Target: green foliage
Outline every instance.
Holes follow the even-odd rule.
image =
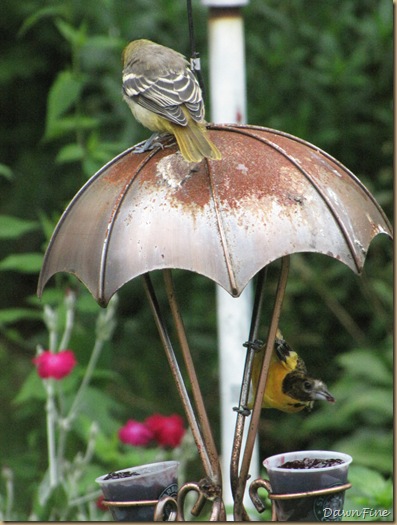
[[[0,366],[7,371],[0,380],[0,428],[13,430],[0,433],[0,448],[16,478],[16,506],[24,518],[33,510],[25,506],[47,464],[42,445],[45,435],[43,408],[44,390],[31,368],[35,348],[47,338],[42,312],[42,303],[58,310],[58,330],[64,329],[63,291],[70,286],[78,295],[71,347],[78,349],[79,363],[75,376],[65,379],[66,404],[85,372],[96,337],[95,322],[100,310],[86,290],[72,276],[56,275],[46,288],[41,304],[35,296],[38,273],[50,235],[68,202],[86,180],[111,158],[149,134],[134,121],[122,100],[120,52],[128,40],[145,37],[189,54],[185,1],[158,0],[155,11],[151,0],[44,0],[3,0],[0,24],[3,38],[0,79],[2,89],[0,133],[0,247]],[[246,41],[248,109],[249,123],[281,129],[316,144],[349,167],[372,192],[390,218],[393,210],[392,172],[392,3],[388,0],[354,0],[335,3],[301,0],[290,2],[252,0],[244,10]],[[312,413],[291,415],[264,411],[260,434],[261,456],[301,448],[330,448],[352,453],[355,462],[351,469],[353,486],[346,496],[347,505],[390,509],[390,481],[392,449],[392,369],[391,336],[393,327],[392,244],[380,236],[371,244],[363,276],[355,277],[347,268],[323,256],[309,254],[293,256],[282,318],[283,334],[303,356],[311,373],[325,380],[338,401],[334,407],[317,404]],[[119,458],[114,432],[120,419],[130,417],[143,418],[156,409],[168,414],[181,408],[155,328],[138,279],[121,289],[117,327],[110,347],[108,342],[69,439],[70,452],[78,453],[90,440],[90,423],[94,413],[104,431],[97,436],[95,454],[105,468],[137,460],[132,450],[123,450],[125,462]],[[209,415],[219,441],[218,386],[214,284],[199,276],[176,271],[175,280]],[[60,484],[50,492],[43,477],[41,488],[46,497],[35,502],[34,513],[47,520],[54,504],[63,503],[73,487]],[[207,77],[207,10],[198,2],[194,2],[196,37],[204,72]],[[103,472],[102,467],[90,462],[75,485],[86,490],[92,480]],[[274,290],[276,277],[270,267],[268,287]],[[89,504],[84,511],[90,520],[98,515]],[[163,287],[161,275],[152,276],[158,289]],[[0,495],[6,493],[7,475],[0,484]],[[265,320],[271,305],[271,300],[264,307]],[[370,483],[377,489],[368,493]]]
[[[2,215],[4,216],[0,216],[0,240],[11,239],[16,239],[27,233],[37,230],[39,226],[38,222],[34,221],[29,221],[10,216],[6,216]]]
[[[394,521],[393,508],[393,487],[391,478],[385,479],[377,471],[365,467],[352,465],[349,469],[349,480],[352,484],[352,488],[346,492],[345,499],[344,510],[346,513],[345,521]],[[363,513],[363,509],[371,510],[365,516]],[[361,514],[357,515],[357,510],[361,510]],[[356,510],[356,515],[352,512]]]
[[[22,254],[12,254],[8,256],[0,262],[0,271],[11,270],[16,271],[22,273],[32,273],[36,275],[40,271],[43,259],[42,254],[38,253],[26,253]]]

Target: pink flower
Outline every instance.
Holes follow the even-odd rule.
[[[160,446],[174,448],[179,446],[185,433],[185,430],[182,417],[176,414],[169,416],[165,416],[158,414],[154,414],[146,419],[145,422],[146,426],[154,432],[154,437]]]
[[[143,446],[148,444],[154,437],[153,431],[143,423],[131,419],[119,430],[118,434],[119,438],[123,443],[134,446]]]
[[[52,378],[59,380],[71,373],[72,370],[77,363],[75,356],[72,350],[64,350],[56,353],[46,350],[40,354],[40,355],[33,359],[33,363],[36,365],[39,376],[44,379]]]

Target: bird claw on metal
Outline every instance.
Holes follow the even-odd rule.
[[[166,147],[170,146],[169,144],[165,145],[160,140],[168,139],[173,136],[168,133],[159,133],[155,132],[148,139],[139,143],[133,147],[133,153],[143,153],[151,151],[157,147],[162,150]]]
[[[236,413],[243,415],[241,416],[247,417],[251,414],[251,410],[248,407],[244,406],[240,406],[236,407],[233,407],[233,411],[238,412]]]
[[[260,351],[263,347],[264,346],[264,342],[262,340],[256,339],[253,341],[248,341],[244,343],[243,344],[242,346],[246,348],[253,349],[256,353]]]

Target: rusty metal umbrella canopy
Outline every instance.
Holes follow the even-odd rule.
[[[339,260],[359,274],[362,269],[370,242],[379,233],[392,236],[391,227],[383,211],[368,191],[352,173],[335,159],[315,146],[288,134],[262,127],[230,125],[211,125],[209,134],[224,156],[222,161],[203,161],[197,164],[184,162],[172,138],[150,152],[136,153],[130,148],[107,164],[77,193],[58,223],[46,252],[38,285],[39,296],[52,275],[58,272],[68,272],[75,275],[85,284],[99,304],[105,307],[113,294],[125,283],[143,274],[146,291],[170,365],[207,477],[205,483],[188,485],[180,493],[190,489],[198,491],[199,498],[194,510],[198,514],[205,499],[213,501],[211,520],[224,520],[225,516],[221,493],[221,473],[219,460],[209,424],[175,295],[170,269],[186,269],[210,278],[234,296],[238,297],[252,277],[259,272],[256,300],[249,337],[250,342],[256,337],[263,290],[263,268],[278,258],[282,261],[279,283],[268,333],[266,350],[251,418],[247,442],[239,471],[242,434],[247,413],[244,409],[247,401],[254,349],[248,347],[239,404],[231,465],[231,480],[236,520],[249,519],[242,503],[269,365],[288,274],[288,255],[299,252],[318,252]],[[149,275],[152,270],[163,270],[169,304],[192,390],[197,417],[190,401]],[[183,519],[183,503],[180,504],[179,519]]]
[[[219,284],[233,296],[238,296],[252,277],[262,268],[283,255],[299,252],[319,252],[340,260],[357,273],[361,272],[369,244],[377,233],[390,234],[390,227],[384,213],[358,179],[337,161],[314,146],[288,134],[260,127],[211,125],[213,139],[223,153],[223,161],[204,161],[198,164],[187,164],[173,146],[143,154],[134,154],[132,149],[122,153],[94,175],[75,197],[64,213],[53,235],[45,256],[38,287],[39,293],[52,275],[60,271],[74,273],[87,287],[98,302],[105,307],[111,297],[123,284],[139,275],[156,269],[181,268],[205,275]]]

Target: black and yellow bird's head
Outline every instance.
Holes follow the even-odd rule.
[[[289,372],[284,378],[282,382],[282,390],[284,394],[297,401],[291,407],[300,408],[298,407],[311,409],[315,400],[324,400],[334,404],[335,399],[329,392],[324,382],[318,379],[314,379],[299,373]]]
[[[310,410],[313,406],[314,400],[324,400],[331,403],[335,403],[335,398],[331,395],[323,381],[312,378],[308,375],[305,363],[283,338],[279,330],[275,342],[274,350],[269,368],[265,392],[262,405],[263,408],[274,408],[284,412],[292,413],[306,409]],[[252,376],[252,380],[254,391],[256,391],[259,378],[260,368],[264,347],[263,345],[263,350],[257,353],[254,358]]]

